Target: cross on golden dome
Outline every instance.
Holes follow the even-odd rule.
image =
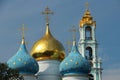
[[[46,15],[46,23],[49,23],[49,16],[47,16],[54,13],[49,9],[48,5],[43,13],[42,11],[42,14]]]

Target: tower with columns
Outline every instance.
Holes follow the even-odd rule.
[[[95,32],[96,28],[96,21],[93,20],[93,18],[90,13],[89,9],[87,8],[81,20],[80,21],[79,27],[80,37],[78,44],[78,47],[81,54],[82,52],[82,56],[89,60],[91,64],[91,71],[89,75],[89,79],[92,80],[101,80],[101,71],[102,73],[101,63],[102,63],[100,59],[98,59],[97,49],[98,45],[96,38]]]

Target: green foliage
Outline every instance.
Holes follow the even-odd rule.
[[[9,68],[7,65],[8,64],[2,63],[0,63],[0,80],[24,80],[23,77],[24,76],[20,76],[18,71],[14,69]]]

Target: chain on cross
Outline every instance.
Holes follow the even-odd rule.
[[[46,15],[46,23],[49,23],[49,16],[47,15],[52,14],[54,13],[47,7],[46,8],[44,12],[41,13],[45,15]]]

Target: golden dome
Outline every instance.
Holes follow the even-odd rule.
[[[93,17],[91,15],[89,10],[86,10],[86,11],[83,16],[81,20],[80,21],[80,27],[82,28],[85,24],[88,25],[92,25],[96,26],[96,21],[93,21]]]
[[[35,59],[39,61],[40,60],[60,60],[60,61],[64,59],[65,55],[64,48],[62,44],[57,40],[53,37],[49,29],[49,24],[46,24],[46,32],[44,36],[36,42],[35,43],[32,48],[31,51],[31,53],[30,53]]]

